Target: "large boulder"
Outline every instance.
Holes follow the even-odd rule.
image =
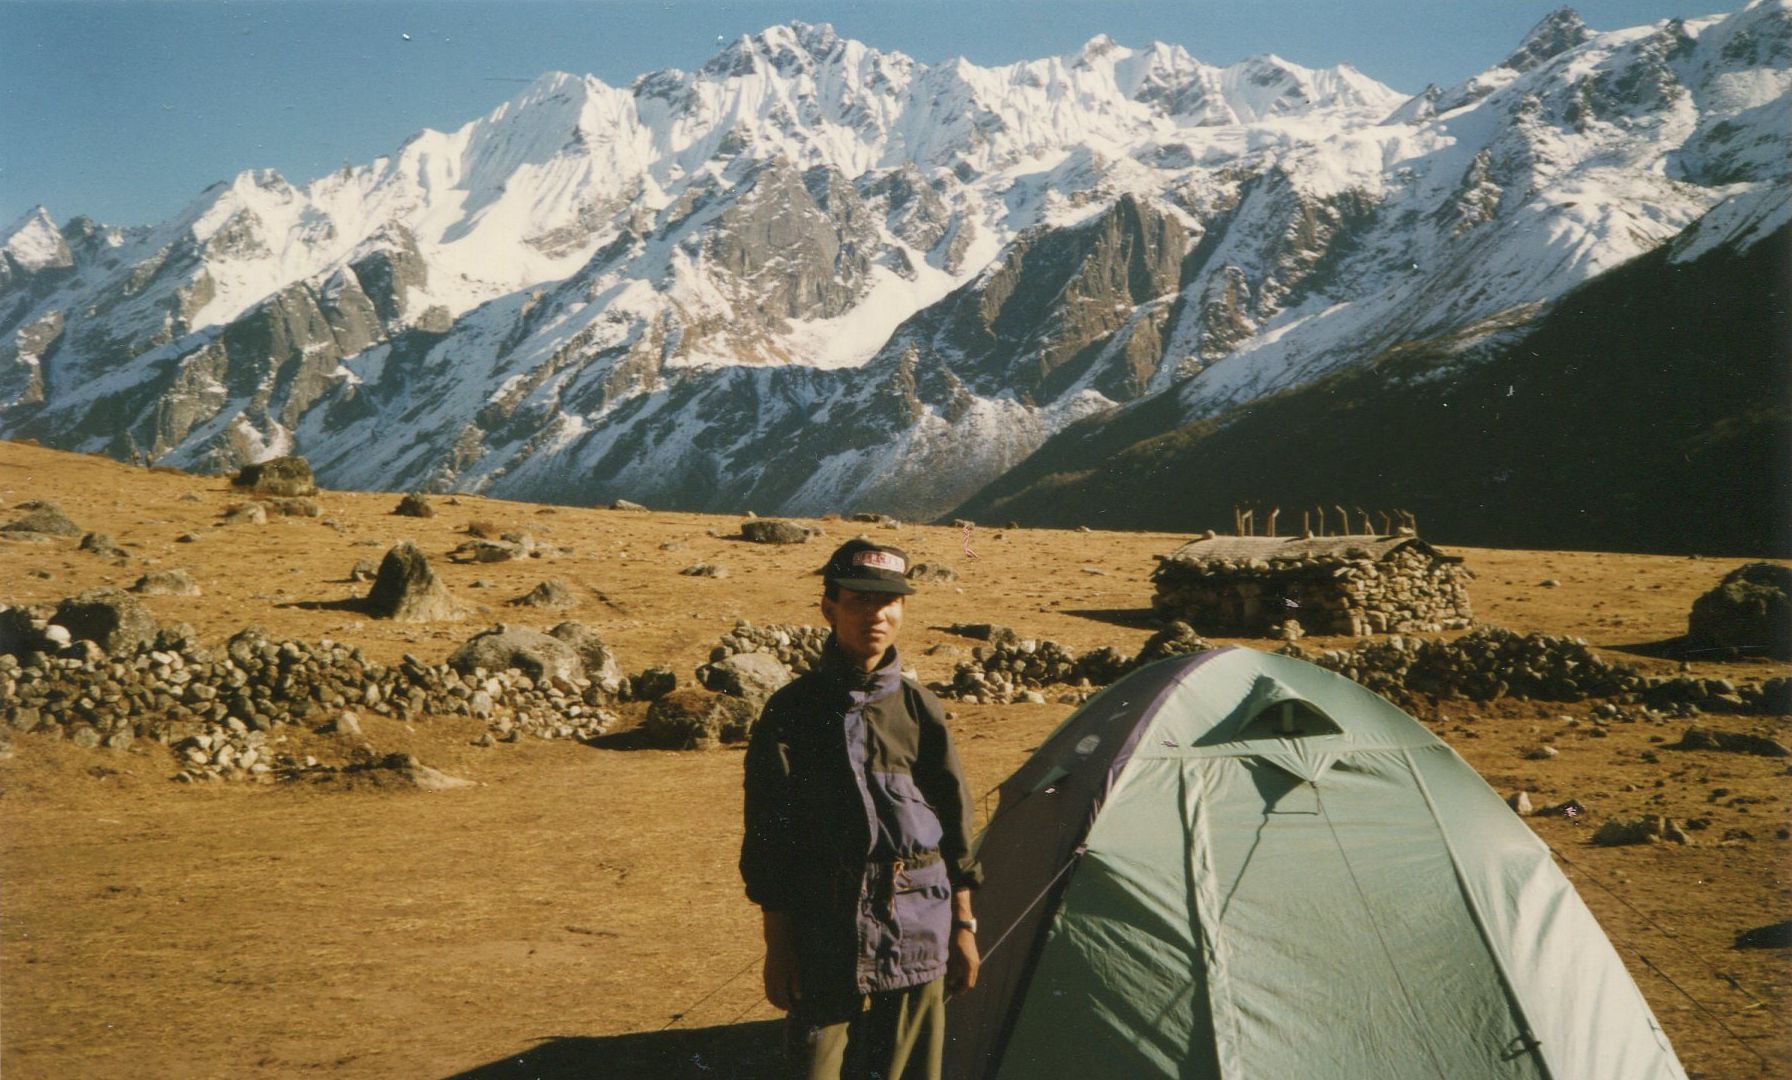
[[[426,494],[421,492],[413,492],[405,494],[392,512],[395,515],[421,518],[435,517],[436,511]]]
[[[84,531],[70,519],[54,503],[40,502],[30,502],[20,506],[28,511],[24,516],[0,527],[0,531],[57,536],[79,536]]]
[[[117,588],[99,587],[62,600],[50,622],[66,629],[72,639],[93,641],[109,655],[118,656],[131,655],[141,646],[153,646],[158,630],[156,621],[133,596]]]
[[[78,546],[78,550],[91,553],[105,558],[120,559],[127,557],[128,553],[121,549],[110,535],[97,532],[87,532],[82,538]]]
[[[807,542],[811,534],[805,526],[794,522],[772,519],[752,519],[741,523],[740,535],[750,542],[766,544],[794,544]]]
[[[710,690],[742,699],[758,713],[772,694],[793,678],[791,670],[775,656],[760,651],[734,654],[698,668],[696,674],[699,683]]]
[[[180,569],[152,571],[140,577],[129,591],[142,595],[186,596],[195,597],[202,595],[202,590],[187,571]]]
[[[278,496],[293,497],[311,496],[317,494],[317,488],[310,465],[304,457],[294,455],[282,457],[244,466],[233,479],[232,483],[256,493]]]
[[[693,689],[674,691],[658,699],[650,706],[640,729],[650,745],[667,749],[706,749],[728,742],[738,742],[745,738],[755,718],[755,710],[741,698]]]
[[[1695,600],[1690,611],[1686,641],[1691,648],[1730,649],[1750,655],[1763,655],[1782,660],[1792,660],[1792,568],[1768,563],[1750,563],[1730,571],[1715,588]]]
[[[556,678],[569,682],[585,676],[583,663],[573,647],[560,639],[532,629],[500,625],[475,635],[449,657],[448,664],[462,675],[470,674],[478,667],[492,673],[514,668],[533,679]]]
[[[455,620],[464,616],[465,610],[429,566],[423,553],[410,541],[403,541],[387,552],[376,574],[374,583],[365,600],[366,608],[376,617],[411,622]]]
[[[578,607],[579,599],[573,587],[562,579],[550,578],[539,583],[527,593],[510,600],[511,605],[549,609],[564,609]]]
[[[565,621],[549,630],[549,636],[570,646],[580,659],[586,677],[609,693],[614,694],[621,690],[623,674],[613,651],[593,632],[582,624],[574,621]]]

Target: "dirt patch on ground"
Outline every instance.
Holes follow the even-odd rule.
[[[626,731],[595,746],[533,740],[475,746],[485,726],[472,718],[396,719],[364,713],[360,740],[384,755],[405,753],[475,786],[433,793],[369,774],[286,784],[175,784],[168,748],[141,739],[129,751],[87,750],[42,735],[18,735],[0,769],[0,999],[6,1010],[0,1064],[7,1078],[85,1076],[752,1076],[775,1035],[757,988],[758,923],[737,882],[740,753],[627,749]],[[158,620],[188,622],[213,646],[252,622],[279,638],[350,641],[381,663],[412,653],[433,664],[482,626],[580,620],[603,636],[629,673],[663,663],[685,682],[734,621],[817,623],[818,568],[832,544],[863,531],[960,574],[915,596],[903,634],[904,654],[925,681],[945,680],[974,644],[939,628],[991,620],[1081,650],[1108,644],[1131,653],[1150,635],[1148,572],[1184,535],[976,528],[967,545],[962,530],[818,521],[825,538],[786,547],[738,541],[738,518],[545,507],[437,496],[435,518],[394,516],[398,495],[321,492],[322,517],[273,516],[265,525],[217,523],[243,496],[223,479],[144,471],[93,458],[0,443],[0,520],[26,499],[53,499],[81,528],[110,534],[123,559],[79,550],[77,538],[0,543],[5,602],[46,603],[102,583],[126,587],[150,569],[187,569],[203,595],[144,597]],[[1538,806],[1576,800],[1584,813],[1530,818],[1614,940],[1694,1077],[1741,1077],[1790,1066],[1787,950],[1732,948],[1737,933],[1790,918],[1787,761],[1734,753],[1672,750],[1688,720],[1595,723],[1590,704],[1429,702],[1417,711],[1503,794],[1525,790]],[[1518,630],[1583,636],[1606,656],[1670,674],[1680,668],[1671,648],[1693,600],[1740,560],[1452,549],[1467,559],[1477,618]],[[474,609],[464,622],[396,626],[335,605],[367,593],[350,571],[405,537],[416,541],[451,590]],[[1070,709],[1054,705],[950,706],[974,786],[993,788]],[[1596,848],[1588,840],[1602,821],[1645,812],[1698,822],[1690,843]],[[542,555],[508,562],[455,564],[445,558],[476,521],[532,535]],[[579,606],[548,614],[508,605],[549,576],[569,583]],[[1691,658],[1695,675],[1746,682],[1786,674],[1785,665]],[[1788,736],[1764,717],[1704,716],[1701,726]],[[347,761],[348,747],[294,729],[292,748]],[[725,579],[680,575],[697,562],[726,567]]]

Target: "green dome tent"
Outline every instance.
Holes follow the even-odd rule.
[[[1410,717],[1352,681],[1292,658],[1233,648],[1163,660],[1134,672],[1082,706],[1007,781],[978,848],[988,880],[977,896],[986,961],[977,987],[949,1008],[948,1076],[959,1078],[1258,1080],[1686,1079],[1672,1048],[1617,954],[1544,845],[1458,755]]]

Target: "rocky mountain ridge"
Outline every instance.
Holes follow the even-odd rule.
[[[1568,10],[1546,17],[1504,62],[1461,85],[1404,98],[1347,66],[1316,72],[1267,55],[1218,69],[1168,44],[1133,50],[1100,36],[1072,55],[985,69],[960,60],[929,66],[796,23],[732,42],[697,72],[652,72],[624,89],[557,72],[458,132],[421,132],[391,156],[296,187],[265,171],[210,188],[175,220],[142,230],[52,220],[41,208],[0,234],[0,435],[214,470],[296,449],[334,486],[448,489],[574,502],[628,497],[670,507],[802,512],[868,507],[930,517],[971,498],[1072,422],[1114,410],[1205,422],[1413,341],[1441,342],[1471,368],[1482,351],[1520,336],[1570,290],[1703,225],[1698,242],[1744,251],[1786,221],[1792,13],[1785,0],[1758,0],[1731,14],[1598,34]]]

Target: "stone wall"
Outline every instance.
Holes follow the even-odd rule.
[[[1378,560],[1366,556],[1341,560],[1331,556],[1195,560],[1164,558],[1152,576],[1156,589],[1152,604],[1159,618],[1184,621],[1206,633],[1271,634],[1292,618],[1306,634],[1362,636],[1386,633],[1434,632],[1467,628],[1473,619],[1466,583],[1471,574],[1459,564],[1441,561],[1415,548],[1404,548]]]
[[[432,716],[470,716],[484,720],[493,738],[512,741],[524,733],[542,738],[593,738],[609,730],[617,718],[606,708],[617,696],[587,679],[533,679],[518,670],[458,672],[447,664],[429,664],[409,654],[394,666],[368,662],[359,649],[340,642],[275,640],[253,628],[241,631],[218,652],[202,647],[189,632],[177,627],[109,655],[93,648],[74,648],[57,655],[34,649],[19,655],[0,653],[0,713],[11,730],[65,738],[80,746],[127,749],[140,739],[170,746],[181,766],[177,779],[277,777],[316,765],[281,749],[285,729],[298,725],[321,730],[353,731],[356,711],[410,721]]]

